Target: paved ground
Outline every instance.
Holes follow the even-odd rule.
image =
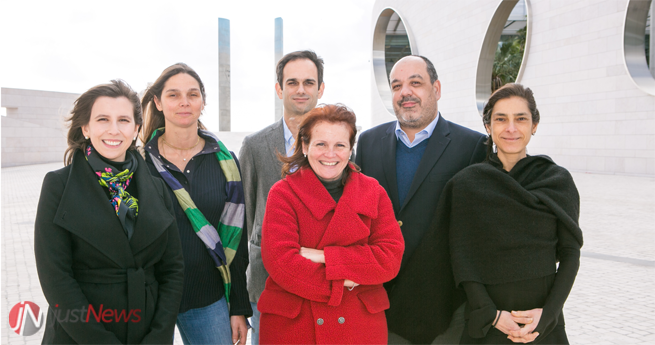
[[[574,178],[579,189],[582,200],[580,221],[585,237],[580,271],[572,292],[565,306],[565,313],[569,338],[572,344],[655,344],[655,216],[655,178],[574,173]],[[1,263],[2,299],[0,312],[1,344],[40,344],[43,331],[28,337],[19,336],[10,330],[8,324],[8,314],[11,307],[21,300],[31,301],[45,308],[47,304],[41,291],[35,266],[33,250],[33,226],[42,179],[46,172],[59,168],[62,164],[45,164],[1,169],[2,219]],[[182,344],[178,334],[175,344]]]

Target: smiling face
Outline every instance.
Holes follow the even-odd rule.
[[[89,123],[81,127],[85,137],[89,137],[92,144],[99,154],[109,160],[117,162],[121,162],[125,161],[126,152],[137,135],[139,127],[134,120],[134,109],[131,102],[125,97],[114,98],[103,96],[97,98],[92,107]]]
[[[318,86],[318,74],[316,66],[310,59],[297,59],[287,63],[283,70],[283,86],[276,82],[276,91],[279,98],[283,100],[284,110],[285,116],[302,116],[314,108],[315,108],[318,101],[322,96],[324,87],[324,83]]]
[[[434,83],[430,83],[430,79],[425,61],[419,57],[413,56],[409,56],[400,60],[394,66],[390,74],[391,87],[393,96],[392,100],[395,113],[398,120],[402,128],[422,130],[437,116],[437,102],[440,98],[441,94],[440,90],[441,88],[440,83],[437,79]]]
[[[166,127],[173,126],[183,128],[187,128],[191,126],[197,126],[198,119],[204,107],[204,102],[198,81],[191,76],[185,73],[179,73],[169,78],[166,82],[162,91],[161,98],[157,97],[154,98],[155,104],[158,110],[163,112],[165,119]]]
[[[315,125],[312,130],[310,140],[308,145],[303,143],[303,153],[307,155],[310,166],[317,176],[326,181],[332,181],[340,178],[348,163],[352,150],[349,143],[350,137],[350,132],[346,124],[341,122],[333,123],[323,121]]]
[[[499,158],[504,162],[508,159],[516,161],[526,156],[526,148],[530,140],[531,136],[536,130],[538,124],[533,124],[532,117],[526,100],[520,97],[513,96],[508,98],[502,99],[497,101],[493,108],[490,121],[490,125],[485,125],[487,131],[491,136],[494,143],[496,144]]]

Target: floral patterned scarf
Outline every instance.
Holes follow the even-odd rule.
[[[133,153],[128,150],[126,153],[126,162],[122,164],[124,169],[120,171],[100,156],[91,144],[86,148],[85,157],[90,165],[97,175],[100,185],[108,189],[110,196],[110,201],[114,208],[129,241],[133,234],[135,221],[138,214],[138,200],[126,191],[137,168],[138,162]]]

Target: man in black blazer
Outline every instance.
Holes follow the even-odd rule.
[[[486,153],[486,136],[448,121],[438,111],[437,103],[441,95],[441,85],[434,66],[427,58],[420,56],[407,56],[397,62],[390,73],[390,81],[393,97],[393,105],[397,120],[370,129],[360,134],[356,154],[356,162],[361,168],[363,173],[377,179],[387,192],[393,204],[395,214],[405,239],[405,251],[399,276],[385,285],[389,294],[391,306],[387,313],[390,333],[388,343],[425,342],[425,337],[417,339],[417,325],[408,324],[401,315],[413,314],[412,307],[417,306],[431,299],[438,302],[433,315],[415,315],[428,323],[429,333],[437,336],[434,343],[458,343],[464,326],[462,300],[456,292],[452,277],[448,253],[435,253],[439,272],[447,274],[451,279],[439,279],[440,283],[430,286],[429,296],[401,294],[394,293],[395,285],[401,281],[418,281],[421,275],[433,276],[434,272],[421,272],[416,276],[406,274],[408,261],[416,251],[424,247],[419,245],[430,227],[441,192],[450,178],[466,166],[483,161]]]

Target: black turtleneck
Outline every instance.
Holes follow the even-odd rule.
[[[343,193],[344,187],[342,184],[342,180],[340,177],[334,180],[330,181],[323,180],[323,179],[317,176],[319,180],[327,190],[334,200],[338,203],[339,200]]]

